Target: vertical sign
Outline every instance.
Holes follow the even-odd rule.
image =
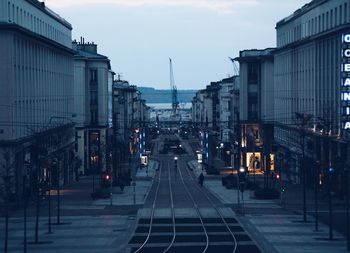
[[[342,55],[341,78],[341,90],[340,88],[341,94],[341,104],[342,122],[342,126],[344,130],[350,130],[350,33],[347,33],[342,35]]]

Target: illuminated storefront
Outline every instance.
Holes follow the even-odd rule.
[[[100,170],[100,132],[98,131],[89,131],[89,155],[88,153],[89,159],[89,174],[99,174]]]

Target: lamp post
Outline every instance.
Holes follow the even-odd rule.
[[[57,207],[57,219],[55,225],[61,225],[62,223],[60,221],[60,171],[59,164],[57,158],[54,158],[53,163],[53,167],[55,171],[56,177],[56,189]]]
[[[36,195],[36,212],[35,231],[35,239],[34,243],[37,244],[39,243],[39,221],[40,209],[40,205],[41,195],[40,190],[42,186],[41,183],[41,171],[40,162],[37,162],[36,167],[36,173],[35,177],[36,177],[35,181]]]
[[[48,192],[48,234],[50,234],[52,233],[51,212],[51,171],[52,171],[50,167],[52,166],[48,166],[47,178]]]
[[[10,188],[9,184],[10,177],[8,174],[8,170],[6,173],[7,175],[4,177],[5,181],[5,233],[4,248],[4,252],[7,253],[8,253],[8,235],[9,217],[9,191],[10,193],[9,188]],[[7,170],[9,169],[7,168],[6,168]]]
[[[244,193],[245,183],[246,169],[244,167],[240,167],[238,176],[239,180],[239,186],[238,188],[241,193],[241,197],[242,201],[241,212],[243,216],[244,214]],[[238,193],[239,195],[239,192]]]
[[[315,172],[315,183],[314,187],[315,193],[314,191],[315,203],[315,231],[318,231],[318,194],[319,176],[319,165],[320,165],[319,161],[316,161],[314,170]]]
[[[240,201],[239,186],[239,169],[237,166],[237,210],[241,209],[240,208]]]
[[[329,204],[329,240],[333,240],[333,215],[332,198],[332,175],[334,172],[334,168],[330,166],[328,170],[328,186]]]
[[[29,190],[28,183],[28,178],[31,173],[30,163],[26,161],[25,164],[25,170],[23,176],[23,198],[24,202],[23,215],[23,252],[26,253],[27,253],[27,205],[28,199],[29,193],[28,195],[27,190]]]
[[[300,124],[301,138],[302,160],[301,164],[302,176],[302,182],[303,202],[303,221],[307,223],[307,219],[306,194],[306,177],[305,158],[305,127],[309,121],[312,117],[312,115],[305,113],[296,113],[296,118],[301,120]]]

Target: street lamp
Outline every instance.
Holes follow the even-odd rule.
[[[178,158],[176,155],[174,158],[174,165],[175,175],[177,172],[178,162]]]
[[[52,171],[51,166],[48,166],[47,179],[46,177],[48,188],[48,234],[50,234],[52,233],[51,226],[52,225],[51,220],[51,177]]]
[[[23,176],[23,195],[24,203],[23,216],[24,220],[23,233],[23,252],[26,253],[27,253],[27,207],[28,195],[27,190],[29,190],[29,187],[27,187],[28,183],[28,178],[31,173],[31,166],[29,162],[27,161],[26,160],[24,166],[25,170]]]
[[[315,187],[315,193],[314,191],[315,197],[314,195],[315,199],[315,231],[318,231],[318,194],[319,176],[319,170],[320,162],[318,161],[316,161],[315,166]]]
[[[56,186],[57,204],[57,220],[55,224],[56,225],[61,225],[62,223],[60,221],[60,170],[57,158],[54,158],[52,164],[54,170],[56,170]]]
[[[242,205],[241,207],[242,215],[244,215],[244,194],[243,196],[245,185],[245,179],[246,169],[244,167],[240,167],[238,171],[238,176],[237,174],[238,182],[237,189],[238,193],[237,197],[238,201],[238,204],[240,204],[239,201],[239,192],[241,192]]]
[[[332,176],[334,172],[334,169],[331,164],[330,167],[328,169],[328,185],[329,203],[329,239],[332,240],[333,240],[333,215],[332,198]]]
[[[295,114],[297,119],[300,119],[301,142],[302,156],[301,166],[302,172],[301,170],[302,175],[302,179],[303,205],[303,218],[304,222],[307,222],[307,218],[306,195],[306,178],[305,149],[305,139],[306,135],[305,131],[305,127],[312,117],[312,115],[305,113],[300,113],[296,112]]]

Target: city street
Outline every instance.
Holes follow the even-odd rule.
[[[350,252],[350,0],[39,0],[0,0],[0,253],[341,253]]]
[[[154,155],[153,157],[160,162],[160,168],[144,207],[138,211],[138,224],[135,233],[129,243],[132,252],[222,252],[243,252],[256,253],[261,252],[255,243],[242,227],[231,209],[223,206],[218,200],[204,188],[200,186],[197,179],[187,166],[187,161],[194,158],[191,150],[187,143],[181,142],[182,146],[186,148],[187,154],[181,155],[170,154]],[[161,136],[161,142],[158,141],[158,148],[162,148],[165,139],[171,136]]]

